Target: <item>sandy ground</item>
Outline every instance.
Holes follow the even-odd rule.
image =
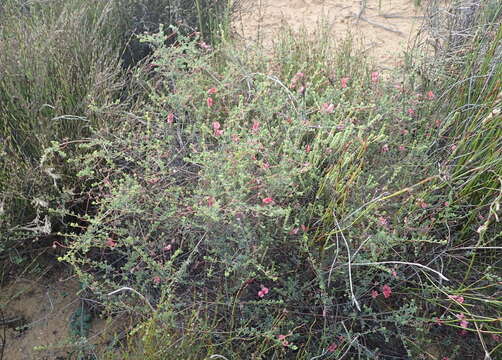
[[[69,325],[71,316],[81,303],[78,293],[80,284],[72,277],[68,278],[54,276],[49,279],[44,277],[38,278],[20,278],[0,289],[0,307],[4,319],[0,319],[0,323],[7,319],[20,319],[6,326],[0,326],[0,350],[3,342],[5,343],[3,359],[8,360],[53,360],[76,359],[78,347],[74,345],[70,335]],[[106,321],[97,317],[92,321],[92,327],[89,333],[87,349],[91,349],[91,353],[105,349],[108,342],[113,338],[112,334],[119,330],[121,320],[118,318],[111,321]]]
[[[239,35],[247,41],[262,40],[266,46],[271,45],[276,31],[285,25],[297,30],[304,26],[308,31],[315,29],[316,25],[320,20],[327,23],[331,30],[334,37],[342,39],[346,36],[348,31],[357,37],[361,37],[365,48],[382,68],[393,68],[399,60],[408,43],[418,31],[423,19],[421,9],[415,6],[413,0],[267,0],[243,0],[242,14],[234,22],[234,26]]]

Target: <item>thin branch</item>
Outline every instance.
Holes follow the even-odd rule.
[[[357,15],[354,15],[354,17],[356,17],[368,23],[373,26],[381,28],[390,32],[395,33],[401,36],[405,35],[403,33],[403,32],[391,28],[381,24],[368,19],[361,15],[362,16],[357,17]]]
[[[122,288],[115,290],[107,294],[109,296],[113,295],[119,292],[125,291],[127,290],[133,292],[142,298],[147,304],[154,313],[155,311],[155,309],[154,308],[145,296],[140,293],[134,289],[129,287],[122,287]]]
[[[366,6],[366,0],[360,0],[360,9],[356,17],[357,17],[357,22],[359,21],[365,10]]]
[[[333,212],[333,216],[342,238],[343,239],[347,249],[348,263],[347,262],[348,267],[349,283],[351,295],[354,304],[359,311],[361,311],[360,305],[359,304],[355,296],[353,289],[352,275],[351,266],[351,258],[350,249],[347,241],[342,231],[334,213]]]
[[[417,263],[413,263],[401,261],[384,261],[380,262],[373,262],[357,263],[353,263],[350,265],[357,266],[369,266],[373,265],[394,264],[401,264],[419,267],[427,270],[432,272],[436,274],[442,279],[446,281],[450,281],[449,279],[445,277],[442,273],[427,266]],[[349,262],[350,264],[350,259]]]

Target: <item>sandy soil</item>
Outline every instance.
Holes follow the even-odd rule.
[[[3,358],[7,360],[52,360],[75,359],[78,348],[74,345],[70,335],[69,325],[71,316],[81,303],[78,293],[80,284],[73,278],[53,277],[49,278],[20,278],[0,289],[0,308],[5,319],[16,319],[17,321],[6,326],[0,326],[1,333],[0,342],[5,342]],[[110,322],[96,317],[92,324],[88,339],[89,343],[87,347],[96,351],[106,348],[107,343],[119,329],[119,317]],[[6,331],[4,341],[3,336],[3,327]],[[3,318],[0,322],[6,322]]]
[[[234,23],[236,31],[247,41],[255,41],[260,38],[266,46],[271,45],[276,31],[286,24],[296,30],[304,26],[309,31],[314,29],[319,20],[325,21],[331,29],[333,35],[337,38],[344,38],[348,31],[357,36],[362,37],[364,46],[382,68],[391,68],[395,66],[410,40],[417,32],[422,22],[422,13],[420,8],[416,7],[413,0],[267,0],[243,0],[243,10],[241,15]]]

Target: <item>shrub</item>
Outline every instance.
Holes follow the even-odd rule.
[[[199,39],[178,35],[176,46],[164,47],[168,31],[159,33],[142,37],[155,48],[154,54],[134,76],[149,96],[112,134],[105,131],[82,147],[87,156],[75,159],[82,181],[94,184],[88,198],[96,212],[81,218],[87,225],[80,235],[69,235],[65,244],[69,249],[61,259],[71,264],[83,282],[112,310],[128,308],[151,318],[140,327],[152,359],[174,352],[170,344],[177,343],[178,355],[197,358],[216,353],[235,358],[247,354],[254,358],[287,357],[308,358],[322,354],[336,357],[345,352],[374,357],[378,353],[396,355],[416,352],[408,337],[425,323],[416,314],[420,305],[406,286],[416,286],[417,277],[424,271],[432,289],[443,276],[422,264],[429,238],[399,224],[424,217],[424,210],[411,192],[429,181],[422,136],[417,127],[424,126],[409,106],[421,106],[414,93],[387,85],[361,61],[361,57],[348,43],[337,48],[325,35],[315,42],[288,34],[277,43],[276,55],[269,58],[237,51],[231,44],[216,51],[201,48]],[[199,341],[191,356],[186,353],[194,343],[176,329],[181,326]],[[406,202],[406,212],[394,214],[395,199]],[[416,176],[425,175],[417,185]]]

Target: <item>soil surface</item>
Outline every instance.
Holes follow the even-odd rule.
[[[421,8],[416,6],[414,0],[269,0],[242,0],[243,4],[242,14],[234,22],[234,27],[241,37],[247,41],[261,40],[266,47],[272,44],[275,32],[284,26],[289,26],[295,30],[299,30],[303,27],[309,32],[314,30],[319,22],[324,22],[329,26],[334,37],[342,39],[349,33],[362,39],[365,48],[381,67],[391,69],[399,62],[404,51],[422,24],[423,16]]]
[[[97,354],[109,346],[114,333],[119,331],[120,317],[107,321],[96,316],[93,317],[86,342],[80,345],[76,345],[70,329],[71,317],[82,305],[79,283],[72,277],[68,278],[52,276],[50,279],[43,276],[39,278],[18,278],[13,282],[0,289],[0,308],[3,316],[0,320],[0,347],[4,342],[3,360],[56,360],[77,359],[80,351],[85,350],[87,354]]]

